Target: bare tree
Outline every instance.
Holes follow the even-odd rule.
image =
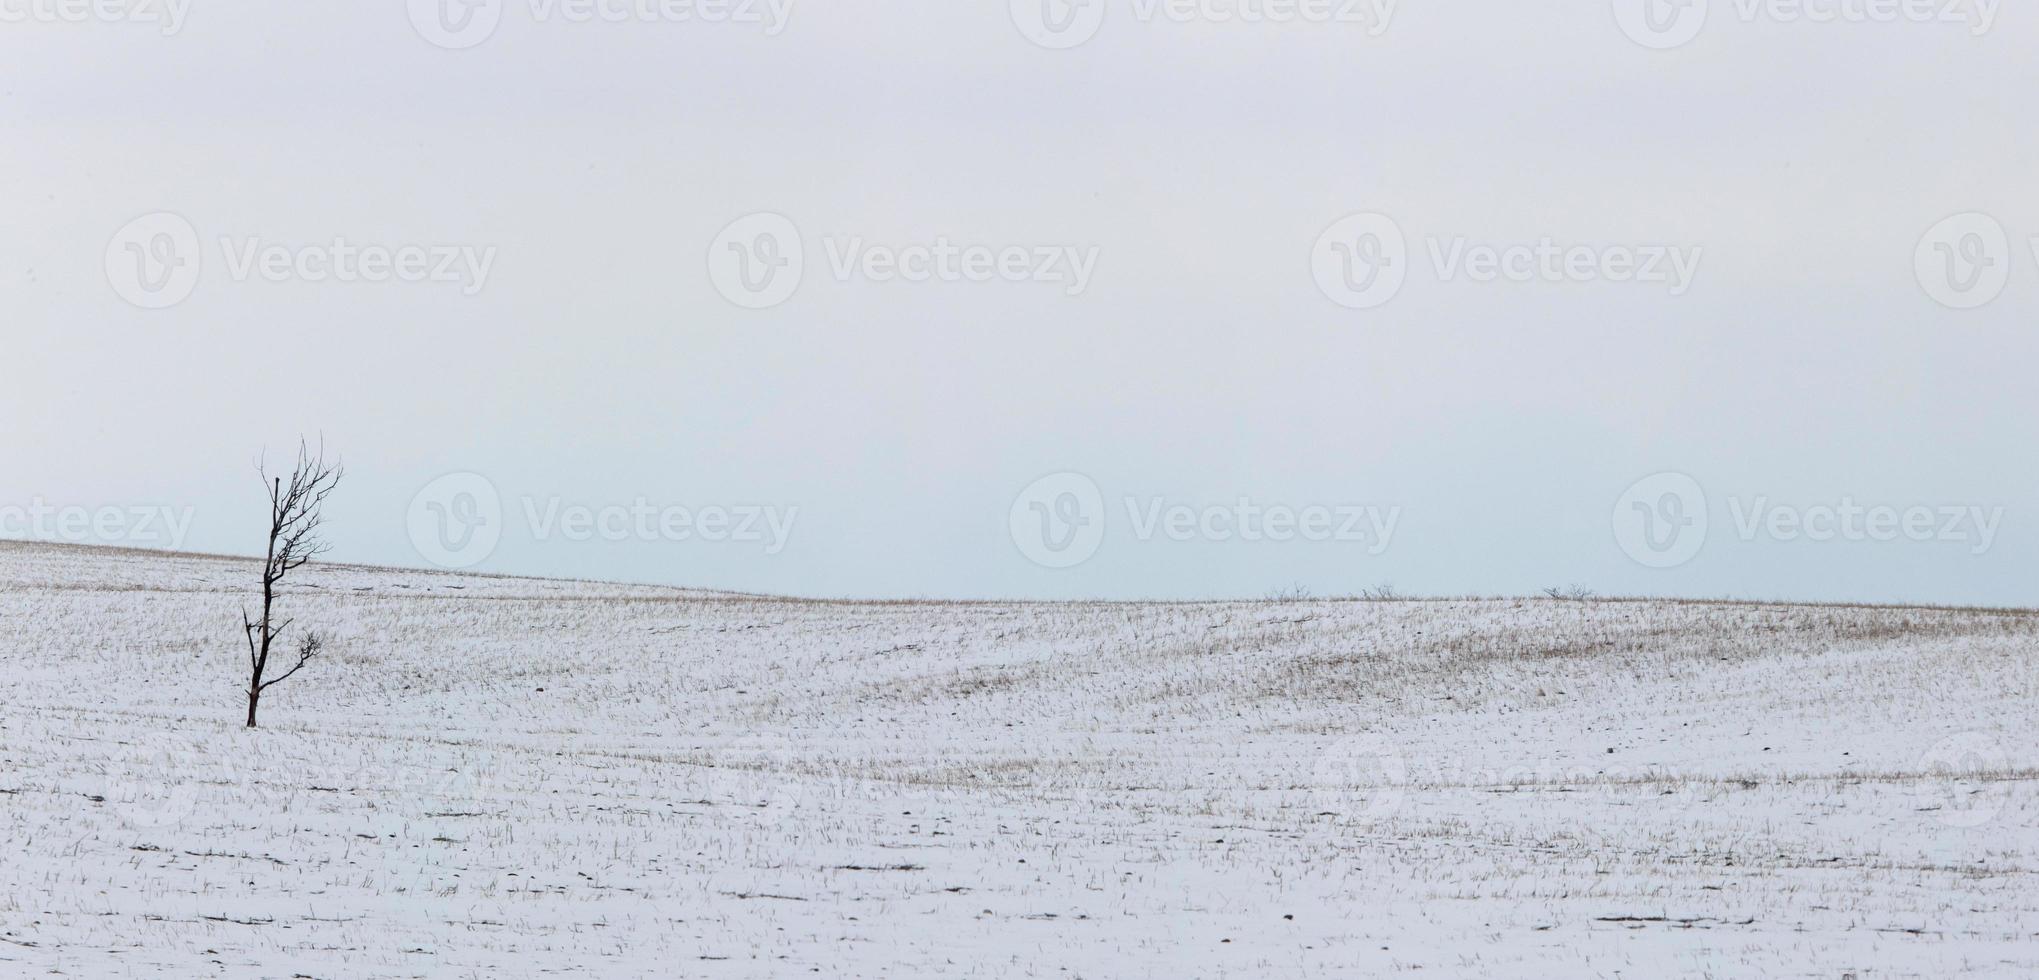
[[[308,630],[297,641],[295,663],[279,675],[266,679],[273,645],[292,625],[291,619],[277,620],[276,588],[288,575],[330,548],[317,534],[323,521],[322,506],[343,475],[340,466],[325,463],[323,445],[315,454],[302,442],[289,478],[270,477],[265,466],[260,467],[269,494],[270,508],[267,555],[262,578],[262,606],[259,619],[243,610],[243,627],[250,657],[251,674],[247,691],[247,728],[257,727],[257,711],[263,691],[297,673],[323,650],[323,638]]]

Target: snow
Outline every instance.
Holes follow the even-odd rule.
[[[2039,613],[1632,601],[1479,600],[1166,604],[870,603],[788,600],[662,588],[312,565],[286,600],[290,616],[331,636],[331,654],[264,697],[261,730],[241,728],[239,615],[257,564],[235,559],[0,543],[0,768],[0,974],[12,976],[613,977],[1638,977],[2039,976],[2039,804],[2035,804]]]

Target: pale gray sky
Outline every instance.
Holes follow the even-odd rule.
[[[137,514],[189,515],[177,542],[196,551],[259,551],[260,504],[250,458],[320,432],[351,470],[330,511],[336,559],[865,596],[1253,596],[1293,582],[1329,594],[1390,582],[1409,593],[1520,593],[1575,580],[1601,592],[2034,604],[2039,550],[2039,192],[2038,17],[2028,8],[1956,4],[1966,22],[1908,21],[1918,5],[1810,2],[1835,20],[1795,20],[1747,0],[1647,13],[1633,2],[1423,4],[1246,5],[1294,23],[1212,18],[1236,5],[854,2],[732,7],[766,22],[703,22],[721,6],[619,2],[585,24],[552,0],[485,5],[152,3],[111,24],[70,0],[0,0],[0,412],[0,534],[161,545]],[[1401,285],[1357,294],[1376,255]],[[742,274],[801,254],[759,293]],[[1266,513],[1330,524],[1279,538]],[[333,281],[362,246],[387,250],[375,261]],[[568,529],[577,507],[614,533]],[[61,516],[123,512],[84,531]],[[884,277],[902,259],[928,281]]]

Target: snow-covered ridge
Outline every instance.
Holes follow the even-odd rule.
[[[1547,600],[1138,604],[808,602],[661,588],[311,565],[287,612],[333,637],[329,657],[269,694],[260,732],[240,729],[238,615],[256,565],[236,559],[0,544],[0,819],[13,843],[0,865],[0,974],[419,976],[1366,976],[1669,976],[1726,965],[1746,975],[2027,976],[2039,972],[2038,615],[2013,611]]]

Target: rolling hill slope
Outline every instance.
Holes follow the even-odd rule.
[[[1367,976],[2028,976],[2039,974],[2038,614],[2030,612],[1631,601],[1492,600],[1166,604],[866,603],[777,599],[676,589],[312,565],[288,599],[291,616],[332,636],[330,656],[265,696],[261,731],[241,729],[239,611],[256,564],[241,560],[0,543],[0,826],[0,972],[102,976]]]

